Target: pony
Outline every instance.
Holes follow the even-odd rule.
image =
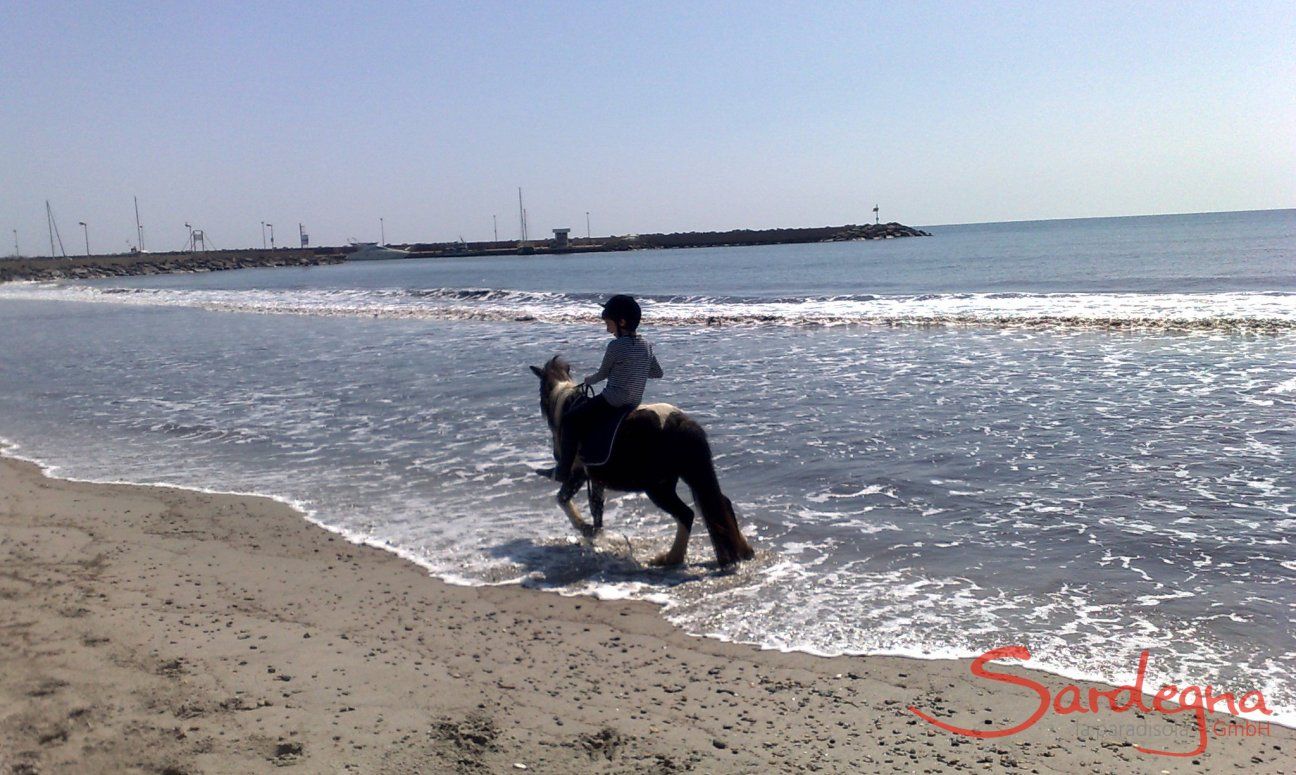
[[[653,565],[672,566],[684,563],[695,513],[676,493],[676,485],[681,479],[687,484],[706,525],[718,563],[724,567],[755,555],[739,528],[731,500],[721,491],[704,428],[673,405],[661,403],[641,405],[623,419],[606,463],[588,466],[578,459],[572,478],[562,486],[556,500],[578,532],[592,538],[602,526],[603,489],[645,493],[654,505],[669,513],[676,521],[676,535],[670,548],[653,559]],[[582,391],[572,378],[569,364],[557,355],[541,367],[529,367],[540,380],[540,408],[552,434],[554,457],[558,459],[561,416]],[[584,521],[571,498],[588,479],[592,526]]]

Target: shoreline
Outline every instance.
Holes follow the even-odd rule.
[[[568,593],[556,588],[525,587],[522,577],[494,582],[480,582],[462,577],[446,576],[408,551],[385,541],[373,540],[361,534],[327,524],[303,503],[286,497],[259,492],[214,489],[161,481],[153,482],[88,479],[55,474],[61,467],[19,453],[20,444],[0,435],[0,462],[15,461],[34,465],[47,479],[80,484],[167,489],[206,495],[267,500],[288,509],[307,523],[350,544],[376,550],[393,556],[420,569],[433,582],[461,588],[513,588],[542,595],[555,594],[602,603],[641,603],[651,606],[661,616],[662,603],[650,599],[627,597],[602,597],[588,592]],[[977,655],[913,653],[899,651],[863,652],[847,650],[828,652],[804,648],[782,648],[729,637],[719,633],[689,632],[662,617],[669,624],[688,637],[714,641],[764,652],[807,656],[820,659],[890,658],[923,662],[953,662],[968,665]],[[1024,669],[1027,673],[1039,673],[1055,680],[1109,687],[1116,685],[1101,676],[1036,664]],[[1296,715],[1280,720],[1257,713],[1227,713],[1241,721],[1267,722],[1296,732]],[[1038,654],[1030,657],[1038,663]],[[1145,696],[1152,697],[1150,690]]]
[[[1011,737],[982,741],[949,734],[917,719],[905,709],[912,703],[960,726],[1007,726],[1028,717],[1038,701],[1030,690],[973,679],[967,662],[897,657],[825,657],[769,650],[686,635],[664,620],[654,604],[561,596],[515,586],[457,587],[431,578],[424,569],[383,549],[351,543],[278,500],[158,486],[77,482],[48,477],[35,463],[0,456],[0,557],[0,652],[12,655],[0,681],[0,771],[97,771],[139,768],[151,771],[265,771],[290,763],[312,772],[500,770],[646,772],[777,770],[869,771],[982,769],[989,762],[1007,769],[1200,772],[1236,764],[1258,772],[1290,770],[1296,734],[1275,724],[1263,737],[1214,737],[1196,761],[1138,753],[1113,727],[1138,724],[1161,730],[1153,742],[1195,743],[1195,732],[1183,716],[1045,716],[1035,727]],[[1035,670],[995,666],[1058,690],[1071,681]]]

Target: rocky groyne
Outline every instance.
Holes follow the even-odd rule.
[[[605,243],[606,248],[623,250],[789,244],[886,239],[904,237],[931,236],[928,232],[893,222],[885,224],[876,224],[753,230],[736,230],[720,232],[691,232],[664,234],[642,234],[608,238]]]
[[[849,225],[822,241],[842,241],[888,239],[904,237],[925,236],[932,236],[929,232],[918,229],[894,222],[885,224]]]
[[[932,236],[928,232],[895,222],[875,224],[753,230],[749,229],[706,232],[654,233],[588,238],[573,237],[566,243],[560,245],[553,240],[534,240],[521,247],[516,241],[433,243],[419,243],[396,246],[410,251],[410,258],[479,257],[498,255],[523,255],[688,248],[791,244],[889,239],[907,237]]]
[[[70,279],[84,279],[176,273],[198,273],[248,268],[309,266],[337,263],[344,260],[340,250],[326,248],[317,250],[271,250],[217,251],[193,253],[152,253],[70,258],[27,258],[0,260],[0,282],[20,280],[43,281]]]
[[[515,241],[483,242],[423,243],[393,246],[408,250],[411,258],[443,258],[572,253],[831,242],[930,236],[926,231],[895,223],[800,228],[647,234],[572,239],[561,246],[550,240],[535,240],[520,248]],[[21,280],[46,281],[179,273],[197,273],[249,268],[312,266],[345,262],[349,248],[323,247],[311,249],[235,250],[188,253],[146,253],[64,258],[34,258],[0,259],[0,282]]]

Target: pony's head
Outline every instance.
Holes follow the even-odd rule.
[[[575,385],[571,377],[571,368],[569,363],[560,356],[555,355],[541,367],[530,366],[531,371],[541,380],[539,392],[542,412],[552,431],[557,429],[561,419],[561,412]]]

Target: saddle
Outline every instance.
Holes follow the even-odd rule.
[[[599,466],[607,463],[618,432],[622,422],[628,414],[640,408],[636,405],[617,408],[616,412],[601,422],[594,425],[580,442],[578,456],[584,466]],[[589,400],[585,398],[577,400]]]

